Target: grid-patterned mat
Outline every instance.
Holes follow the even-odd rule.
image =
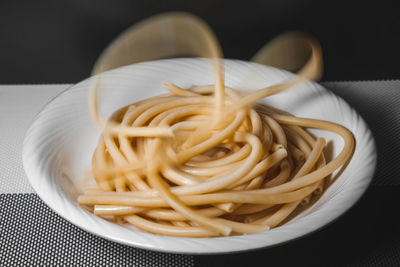
[[[193,266],[193,256],[148,251],[123,245],[101,238],[82,230],[68,222],[59,216],[43,203],[37,195],[32,194],[0,194],[0,225],[1,229],[0,248],[0,266],[18,265],[23,266],[39,265],[44,266],[85,266],[89,265],[104,266],[163,266],[167,267],[178,266]]]
[[[103,239],[81,230],[63,219],[48,208],[34,193],[27,180],[22,167],[21,156],[22,143],[24,135],[34,117],[44,104],[70,85],[19,85],[17,86],[0,86],[0,266],[55,265],[67,265],[74,266],[91,265],[176,266],[194,266],[194,259],[205,259],[212,261],[209,266],[214,266],[212,262],[219,265],[226,263],[226,258],[217,256],[197,257],[148,251],[122,245]],[[378,161],[377,172],[373,181],[373,185],[400,185],[399,167],[400,135],[400,80],[393,81],[355,82],[329,82],[324,85],[348,101],[364,118],[369,125],[376,139],[378,150]],[[393,259],[390,248],[378,251],[381,259],[389,258]],[[246,255],[235,254],[228,259],[242,258],[246,259]]]
[[[354,108],[357,110],[369,126],[374,136],[377,147],[378,159],[376,172],[371,185],[400,185],[400,173],[399,168],[400,156],[399,157],[400,146],[400,80],[392,80],[390,81],[370,81],[348,82],[331,82],[323,83],[324,86],[343,98]]]

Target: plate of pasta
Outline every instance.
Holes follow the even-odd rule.
[[[225,92],[223,102],[219,102],[212,68],[207,60],[198,58],[182,58],[152,61],[121,67],[84,80],[61,93],[40,112],[26,134],[23,150],[23,163],[30,183],[44,202],[62,217],[81,228],[106,239],[140,248],[177,253],[222,253],[242,251],[273,246],[293,240],[320,229],[347,211],[362,195],[371,181],[376,163],[375,143],[368,127],[359,114],[343,100],[317,83],[305,81],[266,97],[256,96],[257,89],[268,87],[273,88],[293,79],[295,75],[289,72],[255,63],[236,60],[223,60]],[[218,102],[226,107],[218,111]],[[90,93],[94,83],[98,90]],[[96,121],[98,127],[93,127],[93,117]]]

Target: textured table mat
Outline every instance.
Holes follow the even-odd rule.
[[[35,116],[45,104],[60,92],[70,86],[64,83],[63,85],[6,85],[0,86],[0,266],[7,265],[87,265],[123,265],[146,266],[193,266],[197,259],[197,265],[202,265],[207,258],[154,252],[129,247],[105,240],[83,231],[67,222],[49,209],[34,193],[26,178],[22,165],[21,158],[22,143],[24,134]],[[351,104],[363,117],[369,125],[376,139],[378,150],[378,162],[377,171],[373,180],[373,185],[391,186],[400,184],[399,162],[400,140],[400,80],[388,81],[342,82],[325,82],[324,86],[338,94]],[[213,256],[215,266],[222,265],[225,260],[219,256]],[[364,259],[354,264],[361,266],[365,263]],[[235,259],[239,256],[239,260],[235,263],[240,263],[240,254],[236,254]]]

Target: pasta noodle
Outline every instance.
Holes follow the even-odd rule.
[[[213,237],[255,233],[277,227],[290,217],[301,204],[308,205],[314,196],[323,192],[324,179],[351,159],[355,145],[353,135],[344,127],[330,122],[305,118],[298,118],[278,109],[256,102],[264,98],[294,87],[306,81],[319,78],[321,74],[321,49],[316,41],[297,34],[285,35],[275,41],[256,56],[255,61],[260,62],[271,56],[269,51],[280,54],[279,47],[290,42],[306,44],[309,52],[309,59],[292,79],[242,96],[239,91],[224,86],[223,73],[218,44],[208,32],[204,25],[200,25],[205,43],[213,52],[210,56],[214,65],[216,85],[195,86],[185,89],[168,82],[162,83],[169,93],[137,102],[116,111],[108,121],[102,119],[98,111],[97,90],[99,79],[90,92],[89,103],[90,114],[102,133],[92,159],[92,175],[100,189],[87,191],[78,197],[79,204],[93,206],[95,214],[99,216],[113,216],[142,230],[156,234],[190,237]],[[316,128],[334,132],[344,139],[344,147],[337,157],[327,163],[324,155],[325,139],[312,137],[305,128]]]

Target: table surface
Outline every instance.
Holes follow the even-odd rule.
[[[123,30],[142,19],[157,13],[176,10],[191,12],[205,19],[215,31],[221,42],[226,57],[247,60],[266,42],[280,33],[291,30],[299,30],[311,33],[319,39],[323,47],[325,72],[323,77],[324,85],[345,99],[364,117],[376,138],[378,150],[378,166],[372,185],[356,205],[339,219],[323,229],[308,236],[278,247],[242,253],[206,256],[194,256],[159,253],[132,248],[101,239],[85,232],[70,224],[54,213],[36,196],[26,182],[2,183],[5,177],[24,176],[22,166],[9,173],[9,167],[19,159],[19,150],[1,139],[5,133],[11,134],[15,129],[24,129],[29,121],[11,128],[0,128],[0,140],[1,148],[15,151],[12,157],[0,153],[0,243],[7,241],[0,249],[0,265],[56,265],[95,265],[108,264],[154,266],[160,263],[164,266],[242,266],[246,264],[262,263],[281,266],[303,265],[310,266],[400,266],[400,220],[397,215],[398,205],[400,198],[400,99],[400,80],[400,73],[397,68],[400,57],[400,21],[397,7],[390,1],[316,1],[312,0],[252,1],[162,1],[94,1],[64,0],[54,2],[49,0],[21,3],[17,1],[0,1],[0,84],[21,84],[76,83],[88,76],[95,60],[105,46]],[[10,86],[0,85],[0,101],[5,98],[18,109],[18,99],[25,98],[12,88],[14,95],[8,94]],[[6,125],[15,111],[11,110],[4,114],[4,106],[0,106],[0,124]],[[38,112],[47,99],[32,99]],[[51,87],[39,86],[44,90],[55,93]],[[12,142],[22,142],[16,135]],[[364,79],[366,82],[345,82]],[[29,107],[29,98],[22,107]],[[46,229],[44,233],[38,234],[39,229]]]
[[[155,265],[168,266],[216,266],[227,265],[234,266],[265,261],[282,266],[291,266],[295,264],[314,266],[326,265],[335,266],[395,266],[400,265],[400,220],[395,212],[400,197],[399,156],[400,137],[397,133],[400,129],[400,81],[331,82],[322,84],[348,101],[364,118],[369,125],[377,142],[378,152],[378,165],[372,184],[358,203],[348,212],[336,221],[319,231],[303,238],[277,247],[242,253],[219,255],[194,256],[152,252],[125,246],[94,236],[72,225],[53,212],[36,195],[25,178],[20,157],[23,134],[36,114],[46,102],[70,85],[0,85],[0,223],[1,227],[0,244],[0,262],[19,264],[114,264],[128,265],[135,264],[141,266]]]

